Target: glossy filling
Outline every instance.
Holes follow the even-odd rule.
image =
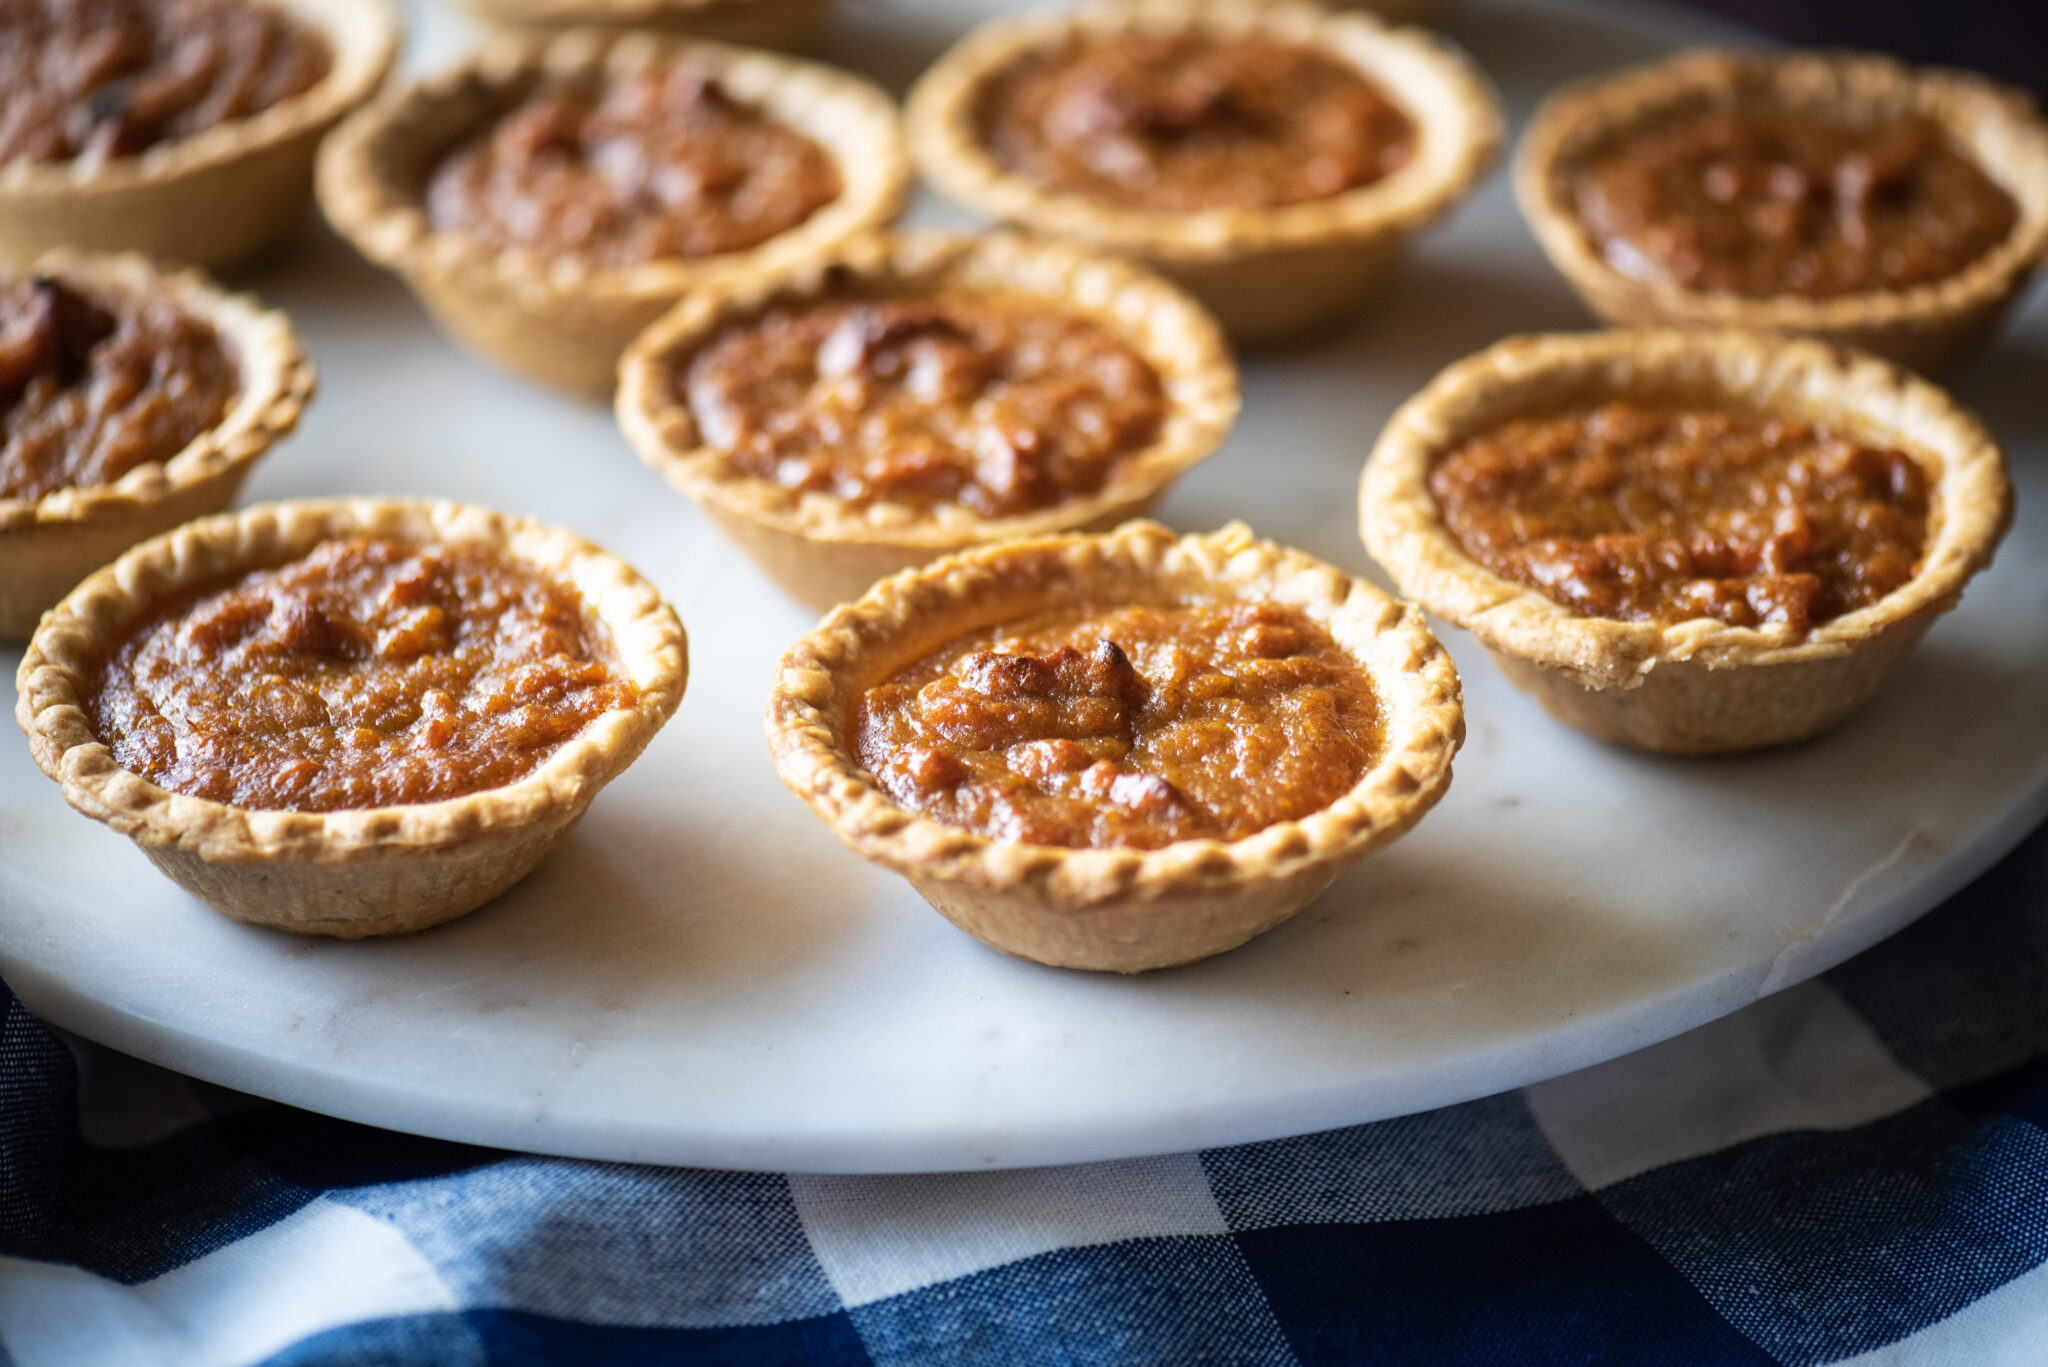
[[[161,300],[34,277],[0,287],[0,497],[34,500],[61,488],[110,484],[141,464],[169,459],[226,416],[240,389],[239,367],[212,326]]]
[[[1068,610],[966,637],[915,663],[863,695],[850,722],[856,756],[892,798],[943,823],[1003,840],[1074,847],[1156,848],[1185,839],[1233,840],[1322,809],[1350,790],[1383,749],[1383,727],[1371,682],[1322,627],[1297,609],[1276,604],[1196,604]]]
[[[532,773],[602,713],[631,706],[636,695],[604,627],[573,592],[540,572],[487,548],[350,539],[326,542],[298,561],[186,596],[130,628],[99,673],[86,707],[93,726],[120,765],[172,791],[252,809],[323,812],[442,800],[512,783]]]
[[[1449,532],[1484,566],[1586,616],[1664,623],[1707,617],[1737,626],[1783,625],[1798,632],[1873,603],[1908,582],[1919,566],[1929,532],[1930,480],[1919,461],[1898,450],[1872,445],[1803,422],[1728,411],[1649,408],[1618,402],[1512,422],[1464,444],[1434,464],[1428,481]]]
[[[945,295],[930,299],[832,304],[777,312],[725,332],[696,356],[680,379],[706,443],[729,454],[738,470],[792,489],[829,492],[859,507],[879,501],[922,509],[950,503],[989,517],[1022,514],[1101,490],[1133,455],[1156,442],[1167,408],[1159,376],[1134,349],[1093,322],[1029,302]]]
[[[94,163],[127,156],[253,115],[318,84],[330,71],[333,57],[323,36],[278,8],[248,0],[0,0],[0,166],[17,161]]]
[[[1134,209],[1171,212],[1270,208],[1326,198],[1374,182],[1407,164],[1415,153],[1416,129],[1409,117],[1358,70],[1310,49],[1254,34],[1203,36],[1131,32],[1024,58],[992,78],[980,102],[979,119],[984,145],[1003,166],[1047,189]]]
[[[676,258],[701,258],[750,248],[803,222],[841,194],[842,182],[832,158],[819,144],[730,96],[716,79],[684,62],[614,78],[600,90],[561,81],[544,82],[490,125],[456,147],[435,169],[426,188],[426,213],[435,230],[456,231],[493,246],[575,257],[599,266],[623,267]]]
[[[1817,298],[1909,287],[1953,276],[2008,237],[2018,219],[2016,202],[1929,119],[1907,116],[1856,126],[1818,115],[1714,110],[1671,120],[1627,138],[1589,164],[1575,184],[1579,217],[1607,261],[1625,274],[1702,290],[1758,297],[1786,293]]]

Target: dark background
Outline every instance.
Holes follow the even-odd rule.
[[[1689,0],[1691,7],[1742,23],[1793,44],[1843,46],[1892,53],[1917,62],[1965,66],[2029,89],[2037,99],[2048,103],[2048,0]]]

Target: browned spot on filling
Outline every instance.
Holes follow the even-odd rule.
[[[1738,626],[1782,625],[1799,632],[1874,602],[1908,582],[1920,563],[1929,529],[1929,479],[1921,463],[1901,451],[1870,445],[1800,421],[1735,412],[1648,408],[1616,402],[1592,408],[1512,421],[1463,445],[1434,464],[1428,483],[1451,533],[1470,555],[1492,570],[1587,616],[1667,623],[1707,617]]]
[[[239,367],[213,327],[164,301],[39,277],[14,282],[0,291],[0,496],[34,500],[61,488],[110,484],[143,463],[166,460],[224,418],[240,389]]]
[[[2015,201],[1929,119],[1904,115],[1861,126],[1808,112],[1767,114],[1715,110],[1673,119],[1626,138],[1591,162],[1579,175],[1576,188],[1579,217],[1610,264],[1626,274],[1704,290],[1758,297],[1786,293],[1818,298],[1909,287],[1953,276],[2009,236],[2018,218]]]
[[[349,539],[325,543],[300,560],[184,596],[131,627],[99,672],[86,707],[93,727],[121,765],[173,791],[253,809],[321,812],[443,800],[512,783],[531,774],[566,742],[606,712],[632,706],[636,697],[605,628],[573,591],[530,567],[488,548]]]
[[[706,257],[750,248],[801,223],[841,194],[842,182],[833,160],[819,144],[730,96],[716,79],[686,62],[615,78],[601,88],[558,80],[545,82],[446,156],[431,175],[426,194],[427,215],[435,230],[460,232],[494,246],[579,258],[600,266],[623,267],[665,259]]]
[[[322,35],[274,6],[246,0],[0,0],[0,166],[13,162],[99,161],[136,155],[154,146],[253,115],[318,84],[330,71],[333,57]]]
[[[990,80],[977,110],[984,143],[1001,164],[1046,189],[1136,209],[1178,212],[1225,208],[1267,208],[1323,199],[1378,180],[1409,163],[1416,146],[1415,124],[1379,88],[1350,66],[1308,48],[1254,34],[1221,37],[1134,33],[1074,44],[1065,50],[1025,57]]]
[[[836,304],[776,312],[723,333],[693,359],[678,379],[706,440],[746,473],[795,490],[827,491],[857,505],[883,501],[923,509],[950,503],[989,517],[1024,513],[1101,490],[1132,456],[1158,440],[1166,403],[1158,375],[1134,349],[1093,322],[1035,304],[956,297]]]
[[[1073,609],[963,638],[899,672],[861,697],[850,725],[857,757],[895,801],[950,825],[1009,841],[1067,846],[1156,848],[1185,839],[1233,840],[1325,808],[1353,787],[1383,749],[1383,727],[1371,682],[1324,628],[1298,609],[1277,604],[1196,604]]]

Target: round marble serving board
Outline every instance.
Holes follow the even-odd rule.
[[[322,390],[301,433],[258,470],[249,498],[409,491],[471,500],[559,522],[622,553],[665,588],[690,628],[695,671],[678,717],[539,872],[494,905],[442,930],[386,943],[303,940],[228,923],[162,879],[126,840],[69,811],[18,740],[0,744],[0,971],[35,1012],[79,1034],[225,1085],[376,1125],[509,1148],[640,1161],[841,1172],[964,1169],[1160,1153],[1309,1131],[1448,1104],[1579,1068],[1688,1029],[1828,967],[1900,928],[1981,870],[2048,811],[2048,298],[1952,382],[2009,443],[2022,511],[1997,561],[1871,708],[1816,744],[1744,758],[1680,762],[1621,752],[1562,729],[1507,686],[1468,637],[1447,636],[1464,676],[1471,734],[1446,801],[1411,834],[1353,871],[1296,919],[1238,951],[1190,968],[1127,979],[1045,969],[991,951],[942,922],[902,881],[851,856],[774,777],[758,721],[773,662],[811,622],[631,455],[604,412],[530,389],[453,350],[397,283],[317,232],[293,256],[245,281],[296,317],[322,369]],[[1510,332],[1584,326],[1586,318],[1537,254],[1498,175],[1451,226],[1420,245],[1367,318],[1319,346],[1247,365],[1245,416],[1226,449],[1179,485],[1159,514],[1183,529],[1243,518],[1264,534],[1373,574],[1354,534],[1354,481],[1367,448],[1393,407],[1443,365]],[[1666,12],[1472,4],[1450,10],[1451,27],[1498,79],[1517,120],[1557,81],[1657,53],[1705,31]],[[900,87],[972,18],[966,3],[847,3],[833,54]],[[416,13],[414,63],[437,61],[467,37],[457,19]]]

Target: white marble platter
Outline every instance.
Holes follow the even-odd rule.
[[[126,841],[67,809],[19,740],[0,737],[0,971],[34,1011],[81,1035],[228,1086],[377,1125],[516,1149],[668,1163],[854,1173],[1043,1164],[1172,1151],[1302,1132],[1453,1103],[1594,1063],[1690,1028],[1830,966],[1908,923],[1978,872],[2048,812],[2048,296],[1953,383],[2008,442],[2021,516],[1997,562],[1870,709],[1818,744],[1741,759],[1681,762],[1622,753],[1559,728],[1505,684],[1469,638],[1448,637],[1465,679],[1471,733],[1447,799],[1414,833],[1344,878],[1298,918],[1245,948],[1195,967],[1130,980],[1047,969],[1001,956],[950,928],[900,881],[850,856],[773,775],[758,721],[772,663],[811,622],[628,452],[605,413],[528,389],[451,349],[397,284],[317,233],[295,255],[245,282],[298,318],[324,377],[303,432],[258,470],[251,499],[368,491],[445,495],[546,517],[619,551],[666,589],[691,630],[695,670],[678,717],[535,877],[468,920],[396,943],[304,941],[222,920],[161,878]],[[1584,316],[1540,259],[1498,175],[1456,221],[1417,250],[1371,315],[1325,345],[1247,367],[1245,417],[1225,450],[1179,485],[1160,514],[1190,530],[1242,516],[1263,533],[1362,571],[1352,494],[1364,451],[1394,406],[1444,364],[1509,332],[1584,325]],[[1660,51],[1703,30],[1664,11],[1479,5],[1450,10],[1450,26],[1496,76],[1518,121],[1555,82]],[[898,88],[972,17],[962,0],[847,0],[834,54]],[[437,61],[466,37],[457,20],[417,14],[415,63]]]

